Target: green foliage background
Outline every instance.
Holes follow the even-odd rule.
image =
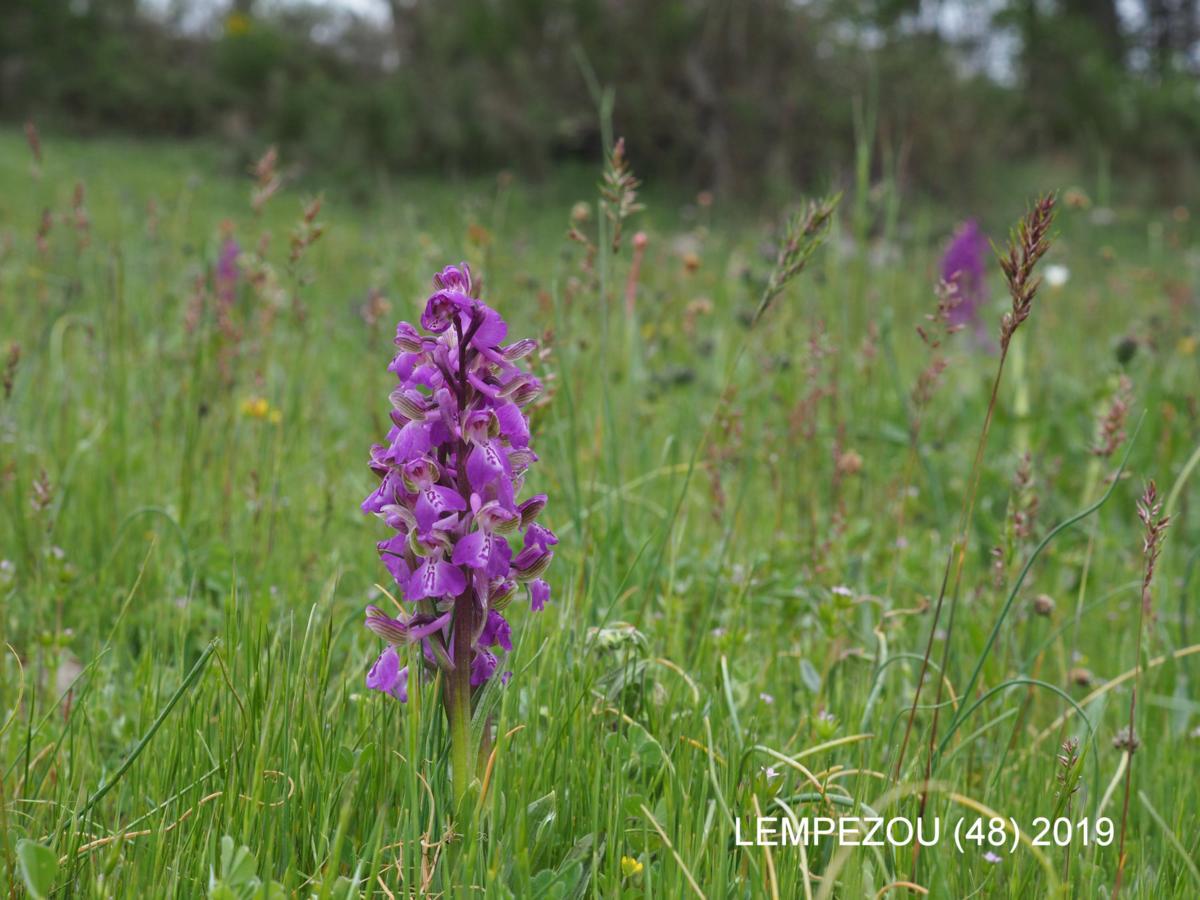
[[[589,80],[616,88],[615,133],[624,134],[643,172],[763,197],[796,185],[809,187],[849,178],[855,144],[870,134],[879,166],[890,163],[904,181],[943,196],[970,196],[1000,162],[1067,153],[1089,172],[1108,167],[1149,175],[1161,198],[1178,200],[1193,191],[1200,122],[1196,75],[1200,15],[1194,2],[1125,4],[1137,14],[1117,20],[1116,3],[931,3],[758,0],[423,0],[391,3],[391,20],[354,20],[320,4],[213,3],[198,26],[184,4],[152,16],[134,0],[97,3],[47,0],[0,13],[0,110],[13,121],[27,118],[72,130],[171,136],[220,135],[242,163],[261,142],[280,142],[297,158],[347,180],[374,169],[481,172],[501,167],[543,174],[559,160],[597,158],[597,98]],[[942,25],[943,8],[974,27],[956,30]],[[999,57],[1000,81],[986,74]]]
[[[950,224],[935,208],[899,205],[891,182],[847,198],[826,248],[748,332],[779,234],[772,220],[652,188],[635,223],[649,235],[632,318],[623,312],[631,251],[596,256],[563,237],[569,218],[595,239],[594,179],[376,180],[374,203],[354,204],[332,184],[319,217],[327,233],[293,263],[287,241],[305,205],[293,182],[253,214],[249,179],[220,177],[222,153],[206,146],[46,139],[38,166],[18,132],[0,135],[0,364],[21,350],[0,415],[0,789],[0,878],[87,897],[402,896],[420,891],[510,897],[689,896],[802,896],[838,863],[833,849],[737,848],[733,840],[756,815],[829,814],[866,805],[912,818],[928,750],[929,709],[922,709],[897,792],[888,785],[936,594],[970,468],[996,358],[968,332],[952,337],[946,372],[914,444],[911,390],[930,359],[915,329],[934,308],[935,263]],[[1061,810],[1060,738],[1082,741],[1070,814],[1119,818],[1122,755],[1111,743],[1127,721],[1143,559],[1134,502],[1148,476],[1177,497],[1146,632],[1124,896],[1191,897],[1200,886],[1197,855],[1195,620],[1197,380],[1195,224],[1183,213],[1121,205],[1102,215],[1064,198],[1050,263],[1070,269],[1067,284],[1043,287],[998,396],[946,678],[954,692],[981,671],[939,764],[929,810],[951,822],[984,806],[1022,823]],[[491,776],[467,813],[453,809],[437,686],[426,682],[405,707],[363,688],[379,642],[361,627],[364,604],[379,601],[378,527],[357,508],[370,483],[365,451],[385,429],[393,321],[418,315],[431,271],[464,255],[485,279],[485,294],[520,333],[544,338],[555,396],[535,417],[538,483],[552,498],[544,520],[560,534],[552,605],[540,615],[514,608],[513,681],[493,696],[498,742]],[[1052,896],[1065,881],[1081,896],[1110,892],[1117,852],[1075,841],[1070,850],[1024,848],[989,863],[984,849],[850,851],[837,895],[871,897],[894,880],[912,880],[943,896]],[[1123,374],[1134,382],[1129,428],[1146,412],[1125,471],[1087,451]],[[227,329],[214,302],[213,266],[227,234],[241,242],[243,275]],[[1106,504],[1047,544],[1021,586],[1015,576],[1047,534],[1111,488]],[[1013,478],[1028,451],[1038,509],[1029,535],[1013,527],[1030,496]],[[1012,190],[983,224],[997,236],[1022,207]],[[985,320],[992,331],[1006,300],[994,269]],[[1024,177],[1024,191],[1048,187],[1046,173]],[[1034,613],[1041,593],[1055,600],[1049,616]]]

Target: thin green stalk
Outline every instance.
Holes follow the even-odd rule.
[[[1057,535],[1101,508],[1111,496],[1125,468],[1144,419],[1144,413],[1128,444],[1123,458],[1107,490],[1096,502],[1059,523],[1039,543],[1024,564],[992,628],[983,650],[980,654],[967,684],[961,693],[963,697],[970,696],[980,676],[983,666],[997,639],[1001,628],[1034,562]],[[963,716],[957,715],[951,719],[950,727],[955,728]]]
[[[214,638],[208,645],[192,668],[146,732],[118,769],[98,788],[78,811],[64,820],[56,830],[54,836],[60,835],[73,821],[83,819],[122,778],[146,748],[178,702],[199,678],[219,644],[219,639]]]
[[[962,507],[956,536],[948,555],[929,633],[908,718],[893,773],[893,781],[899,781],[919,702],[946,596],[952,568],[957,560],[954,594],[957,598],[957,586],[962,572],[968,535],[967,530],[972,517],[983,459],[1007,355],[1006,348],[1002,348],[999,360],[969,479],[969,488]],[[938,693],[934,704],[935,716],[931,731],[931,746],[936,736],[936,715],[940,706],[943,680],[939,680]],[[944,642],[946,648],[940,665],[941,671],[946,672],[950,635],[949,628]],[[954,598],[951,599],[951,614],[953,618]]]
[[[1074,613],[1070,646],[1063,662],[1064,669],[1073,658],[1078,646],[1079,633],[1096,537],[1096,524],[1094,521],[1089,531],[1088,543],[1081,572]],[[1100,463],[1098,458],[1093,457],[1088,466],[1082,499],[1085,504],[1094,491],[1099,478]],[[1063,671],[1064,678],[1067,671]]]

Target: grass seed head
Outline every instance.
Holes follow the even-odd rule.
[[[1012,303],[1010,311],[1006,312],[1001,322],[1000,339],[1002,350],[1006,351],[1014,333],[1031,313],[1033,301],[1040,285],[1040,279],[1034,275],[1036,265],[1050,247],[1050,230],[1053,223],[1056,198],[1051,192],[1037,200],[1030,211],[1018,224],[1011,235],[1007,251],[1000,255],[1000,265],[1007,282]]]

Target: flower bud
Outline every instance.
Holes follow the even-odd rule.
[[[505,360],[509,362],[515,362],[529,355],[537,349],[537,342],[531,339],[521,339],[509,345],[502,350],[502,355]]]
[[[428,411],[401,388],[397,388],[388,396],[393,408],[409,420],[421,422],[425,420]]]
[[[501,388],[500,395],[510,400],[518,406],[525,406],[537,399],[542,394],[543,388],[541,381],[534,376],[526,374],[514,378]]]
[[[366,608],[366,617],[365,624],[367,628],[380,637],[392,644],[402,644],[408,641],[408,629],[403,622],[389,617],[376,607],[372,605]]]
[[[503,611],[511,602],[517,591],[517,582],[510,580],[502,580],[492,587],[488,596],[488,607],[497,611]]]
[[[514,471],[514,473],[518,475],[530,466],[538,458],[534,452],[527,448],[511,450],[508,455],[509,462]]]
[[[398,325],[394,343],[401,352],[408,353],[417,353],[423,349],[423,341],[418,332],[408,322],[402,322]]]
[[[513,560],[512,569],[517,579],[522,582],[529,582],[540,578],[546,571],[553,557],[553,552],[548,550],[534,547],[524,550]]]
[[[521,517],[520,526],[524,530],[534,521],[546,506],[547,498],[546,494],[537,494],[523,502],[517,507]]]
[[[466,294],[471,294],[472,280],[469,265],[465,262],[461,262],[458,266],[448,265],[434,276],[433,281],[436,288],[446,290],[454,290]]]

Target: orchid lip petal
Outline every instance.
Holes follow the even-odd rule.
[[[468,456],[466,462],[468,479],[473,489],[479,490],[489,484],[502,479],[512,471],[505,450],[494,439],[484,444],[475,446]]]
[[[478,648],[472,662],[470,682],[472,686],[479,686],[492,677],[498,665],[497,657],[486,649]]]
[[[489,610],[483,627],[478,638],[478,644],[484,647],[499,646],[508,651],[512,651],[511,632],[511,627],[505,618],[498,612],[494,610]]]
[[[515,449],[528,448],[530,436],[528,421],[518,405],[510,402],[499,406],[495,412],[499,427],[499,430]]]
[[[431,597],[436,598],[448,596],[457,596],[466,588],[466,578],[458,567],[445,562],[435,557],[429,557],[413,574],[409,583],[408,597],[411,601]]]
[[[558,537],[549,529],[537,523],[532,523],[528,528],[525,535],[525,546],[543,549],[558,544]]]
[[[377,690],[388,694],[403,702],[407,702],[408,667],[400,667],[398,655],[394,647],[388,646],[377,659],[366,676],[366,686],[370,689]]]
[[[541,579],[537,579],[530,582],[528,586],[529,587],[531,611],[539,613],[550,599],[550,588],[547,582]]]
[[[455,547],[451,561],[456,565],[466,565],[474,570],[487,567],[492,547],[490,537],[486,531],[477,530],[461,538]]]

